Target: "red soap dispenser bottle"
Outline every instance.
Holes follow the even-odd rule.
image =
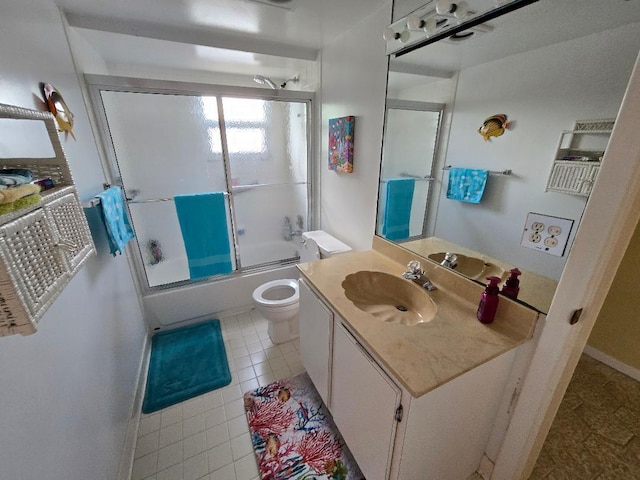
[[[499,294],[499,288],[498,283],[501,281],[499,277],[492,276],[485,278],[490,281],[481,297],[477,312],[477,317],[480,322],[484,324],[489,324],[494,320],[499,301],[498,292]]]
[[[515,268],[510,270],[510,277],[506,281],[502,288],[502,293],[511,298],[516,299],[518,295],[519,291],[519,281],[518,277],[521,273],[520,269]]]

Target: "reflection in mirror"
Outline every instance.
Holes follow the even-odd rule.
[[[578,121],[615,118],[640,47],[640,5],[636,2],[603,2],[599,0],[541,0],[487,23],[482,33],[464,41],[443,40],[397,58],[390,57],[387,96],[387,110],[397,100],[444,104],[432,168],[435,179],[426,198],[423,233],[416,237],[413,229],[407,237],[393,240],[423,256],[448,251],[481,259],[507,272],[515,266],[522,270],[520,300],[546,313],[561,274],[588,196],[588,189],[570,194],[546,190],[554,162],[567,156],[558,149],[563,132],[574,130]],[[527,216],[532,212],[573,221],[565,249],[559,252],[522,246]],[[478,204],[447,198],[450,174],[447,166],[465,169],[496,171],[511,170],[511,175],[488,175]],[[595,130],[593,134],[603,154],[589,158],[571,155],[574,169],[590,169],[590,182],[595,180],[600,161],[606,162],[606,144],[611,131]],[[386,188],[387,145],[393,145],[392,128],[386,125],[383,143],[383,157],[376,233],[382,236]],[[478,131],[485,119],[496,114],[506,114],[511,124],[504,134],[485,141]],[[422,135],[426,125],[414,124],[402,134],[405,145],[409,134]],[[405,171],[399,163],[411,156],[394,153],[394,173]],[[413,0],[395,0],[395,7]],[[543,241],[551,235],[545,227]]]
[[[0,158],[51,158],[55,156],[51,142],[51,140],[44,121],[39,119],[38,120],[18,119],[0,118]]]

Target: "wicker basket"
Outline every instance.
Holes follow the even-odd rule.
[[[54,158],[22,158],[0,159],[0,165],[4,168],[25,168],[33,171],[35,176],[53,178],[56,187],[41,193],[42,200],[38,203],[0,216],[0,336],[20,333],[24,335],[34,333],[41,318],[73,276],[95,251],[90,233],[56,129],[54,119],[51,114],[0,104],[0,118],[44,120],[55,154]]]

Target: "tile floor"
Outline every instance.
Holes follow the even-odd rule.
[[[588,356],[583,354],[565,395],[536,464],[530,480],[627,480],[640,479],[640,382],[629,377]]]
[[[232,379],[231,385],[150,414],[141,416],[131,480],[253,480],[259,477],[244,410],[242,393],[304,371],[299,352],[298,340],[276,346],[270,340],[267,333],[267,322],[256,310],[248,313],[222,318],[221,323]]]

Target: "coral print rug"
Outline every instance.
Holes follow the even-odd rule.
[[[359,480],[364,478],[333,422],[306,372],[295,377],[275,382],[244,394],[244,402],[253,444],[262,480],[282,480],[286,479],[305,480],[327,479],[344,480]]]

